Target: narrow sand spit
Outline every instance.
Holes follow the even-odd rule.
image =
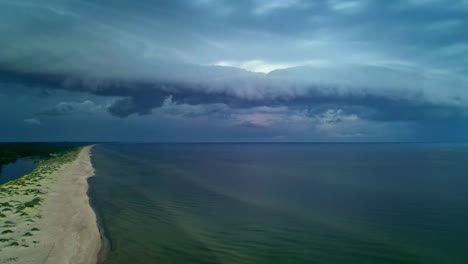
[[[97,224],[96,216],[90,205],[87,193],[88,189],[87,179],[95,174],[90,159],[91,145],[82,149],[75,160],[62,166],[39,182],[40,189],[44,192],[43,201],[37,212],[27,208],[25,211],[30,215],[35,215],[29,223],[18,222],[12,230],[12,241],[16,241],[19,245],[2,248],[0,252],[0,263],[27,263],[36,264],[40,263],[57,264],[96,264],[101,244],[101,239]],[[29,229],[30,235],[27,235]]]

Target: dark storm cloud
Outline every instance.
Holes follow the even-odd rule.
[[[257,109],[262,106],[308,109],[311,116],[333,109],[339,109],[369,120],[387,121],[410,121],[423,123],[466,119],[468,104],[467,78],[468,38],[464,32],[467,27],[468,5],[467,1],[415,0],[402,1],[340,0],[260,0],[98,1],[68,0],[36,1],[28,0],[20,1],[0,0],[0,16],[4,22],[0,26],[0,82],[52,90],[64,90],[116,98],[105,110],[116,116],[147,115],[160,108],[169,96],[178,104],[195,106],[226,105],[232,111],[243,109]],[[77,105],[63,105],[45,110],[43,115],[61,115],[76,112]],[[265,124],[276,123],[263,112],[245,119],[245,126],[254,125],[257,120],[271,120]]]
[[[94,114],[108,110],[108,105],[100,105],[90,100],[86,100],[81,102],[61,102],[52,107],[45,110],[39,113],[40,115],[53,116],[57,116],[68,115],[76,113]]]
[[[123,117],[133,114],[145,115],[151,113],[152,109],[159,107],[167,96],[173,96],[178,102],[197,105],[202,104],[222,103],[239,108],[245,108],[266,105],[274,106],[285,105],[308,107],[324,105],[339,105],[346,107],[360,106],[374,111],[366,111],[369,118],[389,120],[406,120],[451,118],[463,116],[465,95],[456,81],[442,79],[416,72],[356,65],[342,65],[338,67],[302,67],[274,71],[267,75],[229,68],[208,66],[189,66],[181,65],[177,76],[167,75],[144,80],[100,78],[84,76],[58,75],[31,73],[3,72],[3,76],[11,82],[22,83],[27,86],[45,87],[92,93],[98,95],[123,97],[111,105],[108,109],[110,113],[116,116]],[[438,92],[439,85],[446,87],[443,93]],[[59,112],[66,110],[64,106]]]
[[[462,71],[466,70],[462,60],[466,60],[466,16],[468,7],[464,1],[451,1],[449,5],[443,1],[376,1],[364,0],[344,1],[326,0],[310,1],[276,0],[222,1],[140,1],[136,3],[125,1],[38,1],[2,1],[2,16],[11,26],[3,27],[2,33],[11,40],[3,45],[9,54],[4,59],[16,60],[18,56],[31,67],[46,62],[52,70],[59,71],[63,64],[74,70],[86,70],[90,64],[98,68],[112,62],[135,64],[150,63],[153,59],[177,60],[195,63],[210,63],[226,60],[246,60],[261,59],[274,62],[299,62],[303,60],[350,60],[352,55],[357,59],[376,60],[391,59],[396,61],[409,58],[455,68]],[[458,53],[465,51],[465,56],[461,59]],[[17,46],[18,41],[26,44]],[[28,42],[28,38],[38,41]]]

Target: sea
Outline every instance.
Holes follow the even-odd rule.
[[[179,263],[260,264],[289,263],[370,263],[468,263],[468,145],[439,144],[190,144],[100,144],[93,149],[92,160],[97,175],[89,180],[91,201],[99,219],[99,223],[107,242],[104,263],[108,264],[147,263]]]

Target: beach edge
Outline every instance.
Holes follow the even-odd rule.
[[[86,195],[88,200],[89,207],[94,214],[94,222],[96,226],[98,231],[98,235],[100,239],[99,242],[98,252],[96,258],[92,263],[97,264],[105,263],[104,262],[107,255],[108,248],[102,227],[99,220],[95,206],[93,204],[90,192],[91,187],[90,184],[90,179],[96,176],[96,172],[92,160],[93,151],[96,146],[95,144],[83,147],[82,152],[86,148],[88,148],[87,152],[89,164],[92,170],[92,175],[87,176],[85,181],[87,185]]]
[[[87,178],[88,189],[87,193],[90,205],[90,206],[94,212],[96,217],[96,221],[100,235],[101,241],[100,249],[99,250],[96,263],[101,264],[105,263],[105,261],[110,250],[110,243],[106,235],[105,229],[103,225],[102,220],[98,212],[97,206],[93,198],[93,187],[91,186],[92,178],[96,177],[95,169],[93,165],[93,150],[96,145],[92,145],[90,151],[90,161],[94,171],[93,175]]]
[[[90,202],[89,188],[90,189],[88,180],[95,175],[95,170],[91,163],[92,150],[95,145],[90,145],[82,147],[77,157],[72,164],[68,165],[57,179],[57,181],[51,188],[51,192],[45,200],[43,209],[44,215],[51,215],[48,222],[45,222],[45,230],[54,230],[55,234],[50,234],[54,240],[54,246],[50,251],[44,263],[57,264],[67,263],[74,264],[97,264],[99,260],[99,253],[102,247],[101,234],[98,224],[96,213]],[[62,233],[56,231],[61,229]],[[56,224],[60,228],[55,228]]]

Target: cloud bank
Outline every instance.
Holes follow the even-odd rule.
[[[304,1],[249,0],[237,1],[140,1],[136,3],[125,1],[19,1],[0,0],[0,16],[5,21],[0,28],[0,82],[5,87],[21,86],[40,89],[44,95],[51,90],[68,91],[112,98],[109,104],[101,105],[89,100],[67,101],[35,111],[41,115],[51,117],[84,113],[107,112],[118,118],[154,115],[177,116],[192,119],[204,116],[241,128],[264,129],[280,126],[301,127],[300,122],[311,122],[313,129],[331,134],[340,126],[356,127],[350,135],[360,136],[366,134],[358,129],[370,123],[399,125],[405,123],[435,126],[439,123],[459,123],[467,120],[468,96],[467,78],[468,38],[463,32],[467,25],[468,6],[465,0],[455,0],[449,5],[441,1],[395,1],[381,2],[365,0],[342,1],[336,0]],[[294,125],[285,121],[298,120]]]

